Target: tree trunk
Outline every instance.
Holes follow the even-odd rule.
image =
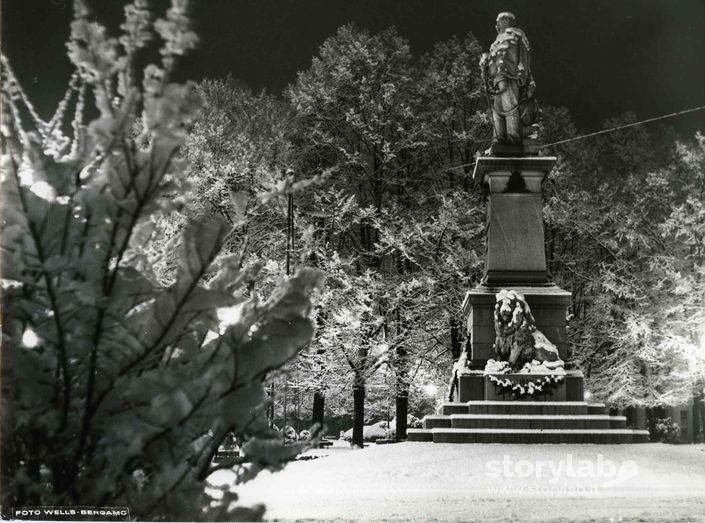
[[[408,405],[408,389],[402,392],[399,392],[396,398],[396,440],[407,440],[407,427]]]
[[[313,397],[312,420],[312,425],[318,424],[321,429],[323,428],[324,414],[324,394],[320,391],[315,391]]]
[[[395,364],[396,384],[396,435],[395,439],[399,441],[407,439],[407,423],[408,407],[409,387],[408,380],[409,358],[407,349],[402,345],[396,348],[396,360]],[[397,334],[399,335],[407,331],[406,329],[407,325],[402,319],[398,308],[397,313]]]
[[[705,403],[704,405],[705,397],[701,391],[695,390],[693,396],[692,416],[693,420],[692,442],[696,444],[698,435],[701,428],[703,433],[703,441],[705,441]]]
[[[396,440],[403,440],[407,439],[407,426],[408,404],[409,391],[408,376],[408,354],[406,349],[399,347],[397,350],[396,373]]]
[[[364,382],[360,383],[357,379],[353,389],[354,408],[353,415],[353,435],[351,445],[356,446],[363,447],[364,410],[365,392],[365,386]]]
[[[403,440],[407,439],[407,426],[408,404],[409,391],[408,374],[408,354],[406,349],[399,347],[397,350],[396,373],[396,435],[395,440]]]

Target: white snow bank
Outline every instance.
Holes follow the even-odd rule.
[[[407,442],[382,446],[372,445],[362,450],[346,451],[332,449],[328,457],[291,463],[280,473],[263,473],[250,483],[235,488],[245,505],[263,502],[267,505],[266,518],[282,520],[307,519],[331,521],[398,521],[533,520],[537,521],[634,518],[674,520],[696,520],[705,514],[705,445],[672,446],[661,444],[619,445],[516,445],[486,444],[462,445]],[[223,470],[214,481],[226,484],[232,474]]]

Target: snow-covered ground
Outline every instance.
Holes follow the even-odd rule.
[[[371,446],[353,451],[346,444],[337,442],[330,450],[309,450],[309,456],[323,456],[292,463],[279,473],[263,472],[253,482],[235,487],[244,505],[265,502],[267,520],[376,521],[472,521],[476,520],[595,521],[705,521],[705,445],[676,446],[661,444],[619,445],[561,445],[441,444],[412,442]],[[211,481],[220,484],[232,482],[232,473],[222,470]]]

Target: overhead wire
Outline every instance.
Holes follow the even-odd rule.
[[[675,112],[630,123],[613,127],[599,131],[567,139],[561,140],[547,144],[541,144],[538,148],[545,148],[568,143],[580,140],[599,135],[605,134],[624,129],[669,118],[703,110],[705,110],[705,105],[700,106]],[[475,165],[476,161],[470,163],[458,165],[445,169],[444,171],[466,167],[473,166]]]
[[[554,146],[579,140],[598,135],[604,134],[631,127],[665,119],[705,109],[705,105],[676,112],[651,118],[614,127],[580,136],[562,140],[540,146],[543,147],[541,148]]]

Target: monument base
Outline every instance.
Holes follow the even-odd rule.
[[[583,392],[583,374],[577,370],[566,371],[561,382],[548,387],[552,393],[517,396],[506,390],[506,385],[497,385],[496,380],[505,380],[528,387],[529,382],[545,379],[546,374],[528,374],[516,373],[485,375],[480,371],[470,371],[458,376],[458,401],[444,403],[438,414],[424,416],[422,429],[407,429],[408,441],[420,441],[442,443],[565,443],[613,444],[644,443],[649,442],[649,433],[642,424],[630,424],[626,416],[608,414],[605,404],[585,402]]]
[[[549,282],[544,247],[542,184],[557,159],[532,155],[532,150],[497,144],[490,150],[491,156],[477,158],[473,177],[476,181],[486,184],[489,192],[486,263],[484,282],[467,293],[463,306],[469,340],[469,350],[454,368],[454,375],[457,379],[457,401],[444,403],[440,413],[424,417],[422,429],[407,429],[408,441],[426,441],[441,443],[637,443],[648,442],[648,430],[627,428],[627,417],[608,415],[604,404],[587,403],[584,399],[584,382],[582,372],[572,368],[567,356],[567,313],[572,294]],[[538,365],[526,367],[531,373],[484,374],[487,361],[499,357],[493,346],[500,335],[500,345],[512,351],[530,349],[528,340],[534,340],[533,353],[538,363],[556,361],[554,352],[565,364],[565,374],[539,374]],[[523,321],[517,320],[510,335],[523,334],[508,341],[506,301],[512,302],[512,321],[523,314]],[[502,290],[513,291],[511,299],[498,295]],[[506,368],[488,367],[487,373],[502,372]],[[530,355],[526,355],[525,360],[532,362]]]
[[[502,288],[480,285],[468,292],[463,303],[463,312],[467,320],[467,330],[471,339],[470,358],[470,368],[475,369],[484,369],[487,360],[498,357],[493,348],[496,336],[494,322],[494,310],[496,303],[496,294]],[[566,315],[571,296],[569,292],[553,284],[547,284],[539,286],[514,286],[508,287],[524,295],[531,308],[536,321],[535,325],[542,332],[557,346],[560,358],[566,362],[566,370],[571,366],[567,353]]]
[[[545,386],[544,390],[532,394],[528,392],[530,383],[541,383],[545,376],[541,375],[527,374],[512,374],[489,375],[485,376],[484,385],[484,399],[490,401],[566,401],[566,380],[565,376],[560,377],[560,382]],[[523,395],[517,391],[509,390],[509,387],[503,387],[500,383],[507,380],[526,391]]]
[[[521,395],[510,392],[497,385],[488,375],[484,375],[482,371],[474,371],[458,376],[458,393],[457,398],[459,402],[478,401],[527,401],[536,402],[547,401],[551,402],[562,401],[584,401],[584,380],[582,372],[578,370],[569,370],[565,374],[561,383],[545,388],[545,392],[541,392],[531,395],[527,394]],[[536,382],[542,379],[547,375],[511,373],[493,375],[499,380],[509,379],[512,383],[519,384],[527,388],[530,381]]]

